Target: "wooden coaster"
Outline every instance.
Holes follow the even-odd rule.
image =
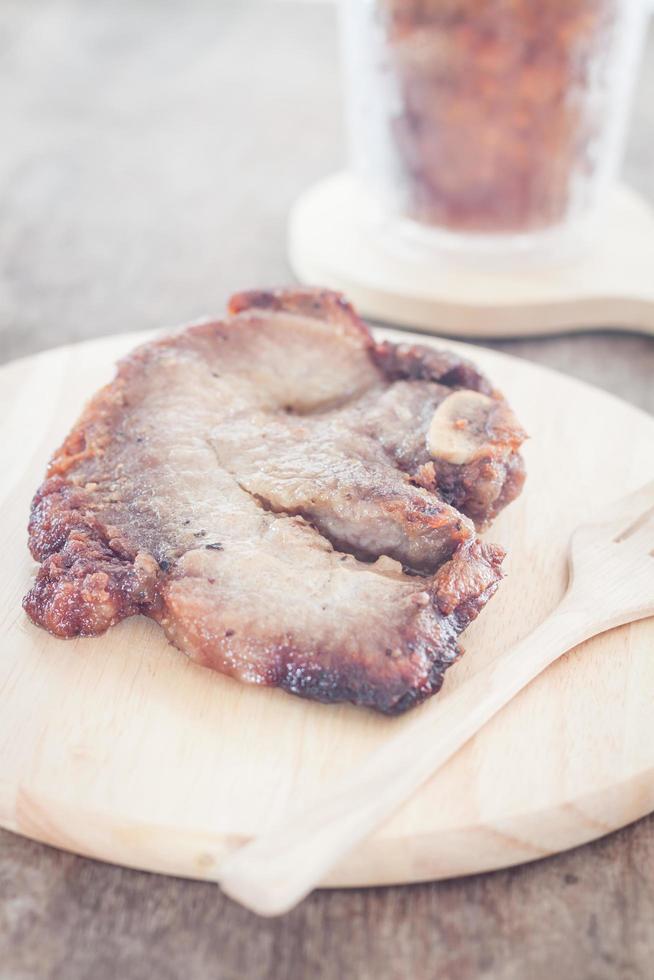
[[[543,236],[538,247],[493,248],[491,241],[471,254],[469,250],[448,245],[438,248],[427,238],[382,218],[349,173],[340,173],[308,189],[294,205],[289,216],[288,245],[291,266],[301,282],[331,287],[345,292],[363,315],[379,321],[426,331],[468,337],[531,335],[600,328],[617,328],[654,333],[654,211],[638,194],[620,183],[611,188],[604,210],[576,241],[562,234]]]

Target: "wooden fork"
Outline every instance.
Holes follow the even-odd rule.
[[[344,855],[379,826],[525,686],[568,650],[596,634],[654,614],[654,481],[610,507],[595,522],[579,527],[571,537],[569,557],[570,576],[566,595],[548,618],[508,651],[454,691],[440,706],[419,712],[324,799],[285,820],[278,827],[229,855],[219,867],[219,883],[228,895],[261,915],[275,915],[289,910],[323,880],[324,876]]]

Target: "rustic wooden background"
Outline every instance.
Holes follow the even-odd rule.
[[[130,0],[2,0],[0,15],[0,361],[71,340],[174,323],[221,310],[229,293],[242,287],[283,283],[290,279],[284,248],[284,215],[299,190],[344,163],[334,18],[330,6],[208,0]],[[209,886],[101,865],[0,832],[0,979],[158,979],[279,980],[320,977],[534,980],[641,980],[654,976],[654,816],[601,841],[537,864],[464,880],[399,888],[317,893],[283,920],[259,921]],[[577,375],[654,412],[654,341],[643,336],[599,334],[497,343],[496,347]],[[650,36],[630,132],[625,177],[654,202],[654,34]]]

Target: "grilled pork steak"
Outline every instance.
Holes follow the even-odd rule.
[[[506,404],[472,365],[432,348],[376,343],[348,304],[335,293],[307,290],[246,293],[233,298],[227,320],[202,324],[143,346],[121,362],[115,380],[96,395],[50,465],[46,479],[34,498],[29,528],[30,549],[42,566],[23,604],[32,620],[58,636],[96,635],[127,616],[144,613],[160,623],[171,642],[200,663],[252,683],[271,685],[323,701],[350,701],[391,713],[403,711],[438,690],[445,670],[458,656],[456,638],[494,593],[500,579],[501,549],[479,541],[475,533],[521,490],[524,469],[517,451],[524,436]]]

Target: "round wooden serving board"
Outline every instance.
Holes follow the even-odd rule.
[[[35,569],[26,549],[26,522],[31,495],[41,479],[48,457],[78,415],[85,399],[113,374],[113,361],[144,337],[131,334],[49,351],[0,370],[3,463],[0,496],[0,824],[21,834],[93,857],[150,870],[211,879],[225,853],[312,799],[404,723],[347,706],[321,706],[273,690],[248,687],[195,665],[166,643],[158,626],[145,619],[128,620],[98,639],[60,641],[29,624],[20,604]],[[327,883],[352,886],[416,881],[465,874],[531,860],[598,837],[654,809],[654,619],[607,633],[569,654],[519,696],[377,833],[337,868]],[[611,396],[540,367],[481,349],[465,348],[505,392],[531,436],[525,451],[529,475],[524,495],[503,514],[487,536],[508,548],[507,578],[482,616],[464,636],[467,654],[448,674],[443,692],[418,710],[435,713],[456,686],[526,633],[548,613],[565,589],[565,545],[572,528],[602,505],[652,477],[654,420]]]

